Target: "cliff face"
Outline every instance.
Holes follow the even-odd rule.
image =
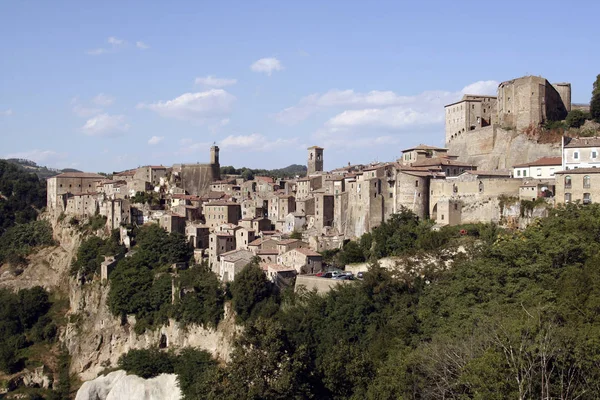
[[[228,360],[232,345],[232,340],[238,329],[235,324],[234,316],[226,306],[224,318],[215,330],[207,329],[194,325],[183,328],[174,320],[170,320],[169,324],[153,331],[147,331],[139,336],[133,329],[135,318],[130,316],[125,324],[111,314],[107,306],[108,286],[95,282],[83,286],[71,279],[69,321],[63,339],[71,356],[71,370],[83,380],[93,379],[106,368],[116,366],[120,356],[132,349],[157,348],[162,342],[169,348],[194,347],[208,351],[216,358],[224,361]]]
[[[125,371],[116,371],[84,383],[77,393],[75,400],[179,400],[181,397],[181,392],[177,383],[176,375],[172,374],[163,374],[151,379],[145,379],[132,375],[126,375]]]
[[[449,154],[459,156],[459,160],[476,165],[480,170],[511,169],[513,165],[534,161],[542,157],[561,156],[561,143],[540,143],[535,137],[512,130],[506,130],[496,126],[490,126],[473,131],[469,131],[454,139],[450,140],[447,144]]]
[[[65,221],[60,222],[50,221],[53,226],[54,238],[59,245],[41,249],[29,257],[29,265],[17,274],[6,265],[0,267],[0,288],[4,287],[13,290],[28,288],[38,285],[56,293],[60,297],[69,299],[69,309],[66,316],[67,325],[60,328],[60,341],[65,344],[71,357],[71,372],[77,374],[82,381],[93,379],[104,369],[115,367],[120,356],[132,349],[157,347],[164,342],[168,348],[193,347],[205,350],[212,354],[216,359],[224,361],[228,360],[234,338],[239,329],[235,324],[234,316],[226,304],[224,319],[215,330],[192,325],[183,328],[175,321],[170,321],[168,325],[138,336],[133,329],[135,318],[131,316],[125,324],[110,313],[107,304],[109,285],[100,283],[99,279],[83,285],[69,276],[69,270],[73,259],[82,240],[80,233]]]

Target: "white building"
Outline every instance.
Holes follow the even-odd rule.
[[[516,178],[554,179],[554,172],[562,170],[562,157],[544,157],[535,161],[527,163],[516,165],[513,166],[513,177]]]
[[[579,168],[596,168],[600,166],[600,137],[594,137],[572,138],[565,137],[563,140],[563,150],[562,169],[567,170]]]
[[[247,250],[234,250],[220,255],[220,259],[219,276],[223,282],[230,282],[234,280],[236,275],[248,264],[249,264],[254,256],[254,254]]]

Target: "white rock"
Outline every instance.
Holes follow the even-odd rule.
[[[181,400],[181,392],[178,385],[176,375],[172,374],[163,374],[151,379],[144,379],[134,375],[126,375],[125,371],[120,370],[84,383],[77,393],[76,400]]]

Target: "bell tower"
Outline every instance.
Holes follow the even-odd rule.
[[[312,146],[307,149],[308,150],[307,175],[313,174],[317,172],[323,172],[323,154],[324,148],[316,146]]]

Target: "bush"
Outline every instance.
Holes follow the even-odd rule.
[[[6,260],[15,265],[26,263],[26,256],[30,254],[35,247],[52,245],[55,243],[52,234],[52,229],[49,222],[40,220],[14,226],[8,229],[0,238],[0,263]]]
[[[174,367],[173,358],[169,353],[163,352],[157,349],[143,349],[139,350],[131,350],[119,358],[118,364],[121,369],[146,379],[165,373],[169,374],[174,373]]]
[[[565,120],[566,125],[571,128],[579,128],[585,123],[586,119],[589,119],[589,114],[582,111],[582,110],[574,109],[576,110],[571,110],[568,114]]]
[[[273,302],[274,293],[271,284],[267,279],[263,271],[259,266],[259,260],[256,256],[253,261],[244,267],[236,276],[231,285],[232,303],[237,316],[240,321],[246,321],[259,315],[267,315],[274,309],[269,303]]]

